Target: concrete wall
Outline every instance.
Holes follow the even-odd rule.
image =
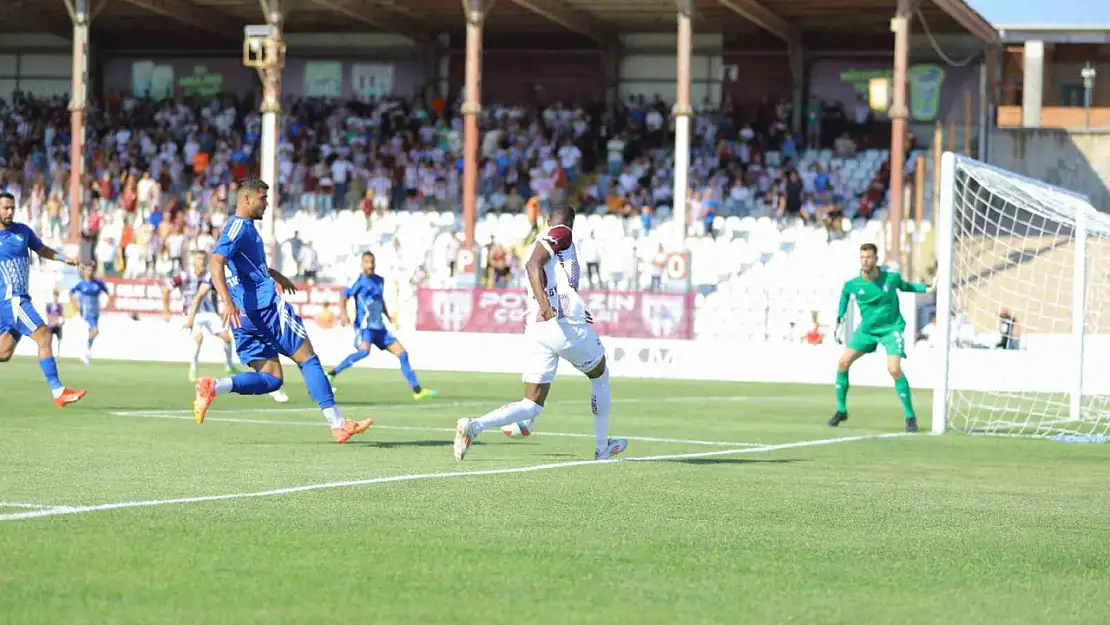
[[[1036,129],[995,129],[991,134],[989,161],[993,165],[1086,195],[1098,210],[1110,213],[1110,132],[1068,130],[1040,128]]]

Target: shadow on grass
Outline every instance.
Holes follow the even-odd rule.
[[[739,458],[690,458],[686,459],[674,459],[667,462],[695,465],[709,465],[752,464],[789,464],[799,462],[808,462],[808,460],[790,459],[761,459]]]

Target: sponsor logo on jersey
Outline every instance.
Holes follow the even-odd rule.
[[[454,332],[462,329],[470,319],[473,312],[473,297],[469,291],[436,291],[433,296],[433,309],[436,320],[441,330]]]

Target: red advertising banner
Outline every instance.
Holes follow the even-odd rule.
[[[161,314],[163,310],[162,295],[168,281],[164,279],[131,279],[104,277],[102,279],[108,288],[109,298],[108,304],[101,309],[105,312],[118,312],[134,314]],[[290,302],[303,318],[313,318],[322,310],[325,303],[333,305],[337,304],[342,285],[298,285],[298,293],[283,295],[285,301]],[[175,315],[183,310],[180,292],[175,288],[171,293],[170,306]]]
[[[692,294],[651,292],[583,292],[582,296],[594,320],[594,328],[602,337],[692,339],[694,328],[694,299]],[[489,333],[517,333],[523,331],[528,298],[525,290],[465,289],[419,289],[418,297],[417,330],[429,331]]]

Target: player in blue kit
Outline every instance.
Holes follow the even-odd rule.
[[[375,256],[370,252],[363,252],[361,259],[361,274],[349,288],[344,289],[340,297],[340,323],[344,326],[351,325],[347,310],[347,301],[354,297],[356,310],[355,325],[355,351],[340,364],[329,372],[329,378],[333,385],[336,376],[368,356],[371,345],[398,357],[402,373],[412,390],[414,399],[418,401],[439,395],[437,391],[422,388],[410,363],[408,353],[386,328],[383,322],[383,316],[388,316],[384,299],[384,278],[375,274]]]
[[[91,265],[81,267],[82,280],[75,285],[70,291],[70,298],[88,328],[87,347],[81,362],[87,365],[91,362],[92,347],[99,333],[100,303],[101,294],[108,294],[108,290],[104,282],[95,277],[95,268]]]
[[[75,267],[77,260],[62,258],[56,250],[44,245],[32,229],[23,224],[15,223],[15,202],[13,194],[0,192],[0,362],[7,362],[12,358],[16,345],[24,335],[30,336],[38,346],[39,365],[50,388],[56,406],[62,407],[80,400],[86,395],[87,391],[67,389],[60,380],[52,348],[52,335],[32,305],[29,295],[30,252],[34,252],[45,260],[59,260]]]
[[[209,265],[210,278],[223,306],[223,322],[231,328],[240,360],[252,370],[221,379],[199,378],[195,384],[194,416],[197,423],[202,423],[215,397],[224,394],[259,395],[272,393],[283,386],[283,370],[278,356],[285,355],[299,365],[310,395],[322,410],[336,442],[344,443],[354,435],[364,433],[372,424],[371,418],[360,421],[343,418],[335,402],[331,386],[309,339],[302,321],[291,305],[280,299],[277,286],[287,293],[296,292],[296,287],[287,277],[268,267],[263,240],[253,222],[262,218],[267,208],[268,184],[256,179],[246,179],[240,183],[235,212],[229,219],[218,241]]]

